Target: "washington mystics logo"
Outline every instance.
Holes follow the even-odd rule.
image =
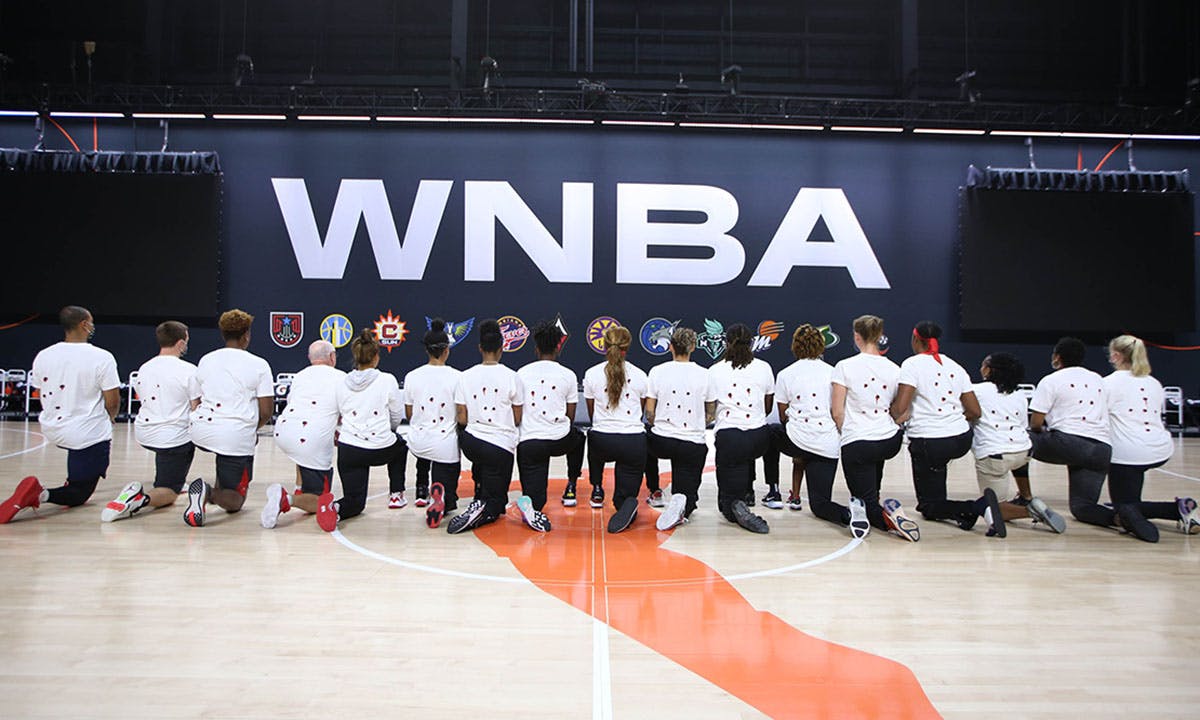
[[[284,348],[291,348],[299,343],[303,334],[303,312],[279,312],[271,311],[270,316],[270,335],[275,344]]]

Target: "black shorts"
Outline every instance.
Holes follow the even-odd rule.
[[[67,462],[68,470],[67,479],[69,483],[84,484],[91,482],[94,486],[101,477],[106,477],[110,459],[111,441],[106,440],[81,449],[68,449],[68,458]]]
[[[246,495],[247,487],[252,478],[254,456],[229,456],[217,454],[216,459],[216,473],[217,483],[220,488],[235,491],[244,496]]]
[[[297,466],[299,471],[300,479],[300,493],[307,494],[319,495],[330,491],[333,473],[332,469],[322,470],[318,470]]]
[[[195,445],[190,441],[181,445],[170,448],[147,448],[155,453],[155,478],[153,487],[169,489],[177,494],[182,493],[195,453]]]

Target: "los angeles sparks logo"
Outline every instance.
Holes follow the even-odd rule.
[[[396,347],[405,341],[408,330],[405,322],[397,316],[393,316],[389,308],[387,315],[381,315],[374,325],[374,333],[381,347],[387,348],[389,354]]]

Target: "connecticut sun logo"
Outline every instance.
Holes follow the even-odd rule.
[[[396,347],[405,341],[408,330],[405,322],[398,317],[392,315],[390,308],[386,315],[381,315],[374,325],[374,332],[380,345],[388,350],[389,354]]]

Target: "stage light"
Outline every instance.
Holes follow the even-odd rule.
[[[917,134],[952,135],[984,135],[987,131],[980,129],[935,128],[914,128],[912,133]]]
[[[341,121],[358,122],[364,122],[372,120],[370,116],[362,115],[297,115],[297,120],[304,121],[318,121],[337,122]]]
[[[484,56],[480,63],[483,74],[482,89],[486,92],[490,92],[499,74],[498,67],[498,63],[492,56]]]
[[[138,113],[136,112],[131,114],[134,119],[182,120],[204,120],[206,115],[198,113]]]
[[[737,64],[732,64],[722,70],[720,76],[720,82],[722,86],[728,85],[729,93],[734,96],[738,95],[740,79],[742,72],[742,67]]]
[[[240,87],[243,83],[243,81],[252,78],[254,74],[254,66],[252,58],[243,51],[235,59],[233,71],[233,83],[235,87]]]
[[[967,70],[954,79],[959,88],[959,99],[973,104],[981,98],[982,94],[973,89],[973,82],[977,73],[973,70]]]
[[[287,119],[287,115],[277,114],[222,114],[216,113],[212,115],[212,119],[217,120],[234,120],[263,121],[283,121]]]
[[[78,118],[125,118],[124,113],[112,112],[90,112],[63,111],[59,112],[51,112],[50,117]]]
[[[870,132],[893,133],[901,133],[904,129],[900,127],[885,127],[863,126],[835,126],[829,128],[834,131],[851,132]]]
[[[39,114],[35,111],[17,110],[0,110],[0,117],[35,117]]]

